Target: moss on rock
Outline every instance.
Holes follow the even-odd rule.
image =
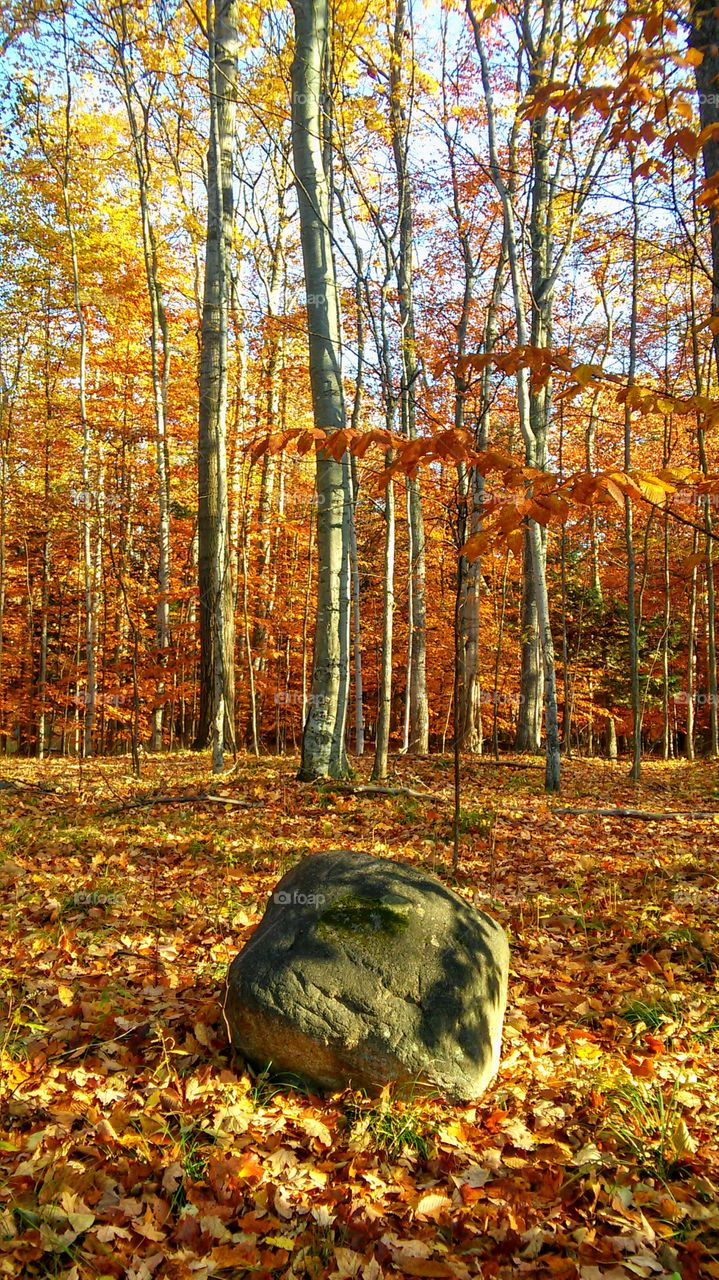
[[[352,894],[345,894],[333,902],[319,917],[317,929],[320,936],[327,936],[337,932],[354,935],[371,940],[380,935],[395,936],[407,927],[408,903],[403,911],[399,905],[401,900],[396,898],[391,902],[381,898],[366,897]]]

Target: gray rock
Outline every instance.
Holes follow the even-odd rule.
[[[477,1098],[498,1069],[507,987],[509,950],[505,932],[491,918],[475,909],[433,875],[403,863],[342,850],[307,856],[281,879],[254,935],[230,965],[225,994],[225,1014],[233,1044],[252,1065],[297,1075],[320,1088],[335,1090],[351,1085],[373,1093],[392,1080],[406,1091],[437,1092],[454,1101]]]

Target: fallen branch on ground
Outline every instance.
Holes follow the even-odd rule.
[[[414,798],[422,800],[429,800],[446,803],[447,797],[437,793],[420,791],[402,787],[393,787],[370,784],[371,785],[356,785],[340,783],[327,783],[323,785],[323,790],[358,796],[371,795]]]
[[[653,812],[630,808],[594,808],[572,807],[554,807],[549,810],[553,815],[592,815],[606,817],[612,817],[638,819],[649,821],[666,821],[686,819],[686,820],[699,821],[714,819],[719,819],[719,811],[700,810],[696,811],[669,811]]]
[[[463,767],[466,771],[468,764],[472,767],[480,768],[485,767],[489,767],[515,769],[528,769],[543,770],[545,766],[544,762],[515,760],[509,759],[502,759],[498,760],[494,758],[486,757],[469,762],[465,759],[463,763]]]
[[[239,799],[204,793],[187,795],[168,795],[151,797],[136,801],[128,802],[105,811],[105,816],[110,816],[141,808],[188,803],[217,803],[232,807],[250,808],[255,807],[253,802]]]
[[[0,790],[16,793],[20,793],[24,791],[36,791],[43,794],[54,795],[59,794],[56,788],[37,783],[0,779]]]

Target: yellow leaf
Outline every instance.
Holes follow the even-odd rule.
[[[515,556],[521,555],[523,545],[523,533],[519,528],[511,531],[507,536],[506,541],[509,548]]]
[[[576,1056],[583,1061],[595,1062],[602,1058],[602,1051],[600,1047],[594,1043],[586,1041],[577,1043],[574,1051]]]
[[[595,372],[592,366],[586,363],[582,363],[573,370],[573,376],[575,380],[581,387],[586,387],[591,380]]]
[[[442,1213],[451,1209],[451,1200],[446,1196],[439,1194],[428,1193],[420,1196],[415,1206],[415,1215],[422,1217],[427,1217],[437,1219]]]
[[[74,1232],[79,1235],[87,1231],[92,1226],[95,1221],[95,1215],[89,1211],[84,1212],[78,1212],[68,1213],[67,1218],[70,1225]]]
[[[269,1236],[263,1238],[263,1244],[278,1248],[284,1249],[290,1251],[294,1248],[295,1241],[291,1238],[286,1236]]]
[[[303,1122],[303,1127],[306,1133],[315,1138],[325,1147],[330,1147],[332,1144],[332,1137],[329,1129],[323,1122],[308,1116]]]
[[[74,1003],[74,995],[71,989],[65,985],[60,985],[58,988],[58,996],[63,1006],[68,1007]]]
[[[686,1123],[683,1119],[679,1119],[672,1128],[670,1135],[671,1148],[676,1158],[680,1158],[685,1155],[693,1154],[697,1148],[696,1142],[689,1133]]]
[[[675,491],[673,486],[655,476],[638,476],[637,480],[642,493],[650,502],[656,505],[665,505],[668,495]]]

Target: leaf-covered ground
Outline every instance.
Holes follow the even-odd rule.
[[[5,764],[0,789],[0,868],[2,1008],[0,1106],[0,1275],[185,1280],[244,1276],[379,1277],[719,1277],[719,934],[719,820],[659,822],[550,813],[539,769],[467,765],[460,876],[451,880],[449,761],[399,764],[398,784],[447,794],[447,804],[408,797],[336,796],[295,782],[296,760],[241,760],[234,773],[211,787],[206,759],[185,755],[144,761],[141,783],[129,779],[127,762]],[[321,1099],[252,1078],[228,1048],[219,1005],[227,963],[251,934],[278,877],[304,854],[338,846],[404,858],[432,870],[497,917],[510,932],[512,962],[502,1067],[496,1083],[476,1105],[455,1107],[439,1099],[406,1103],[347,1094]],[[566,766],[562,805],[623,805],[648,809],[719,809],[717,766],[647,764],[640,789],[627,782],[625,767],[579,760]],[[202,792],[209,787],[247,807],[201,802],[116,810],[131,799]]]

